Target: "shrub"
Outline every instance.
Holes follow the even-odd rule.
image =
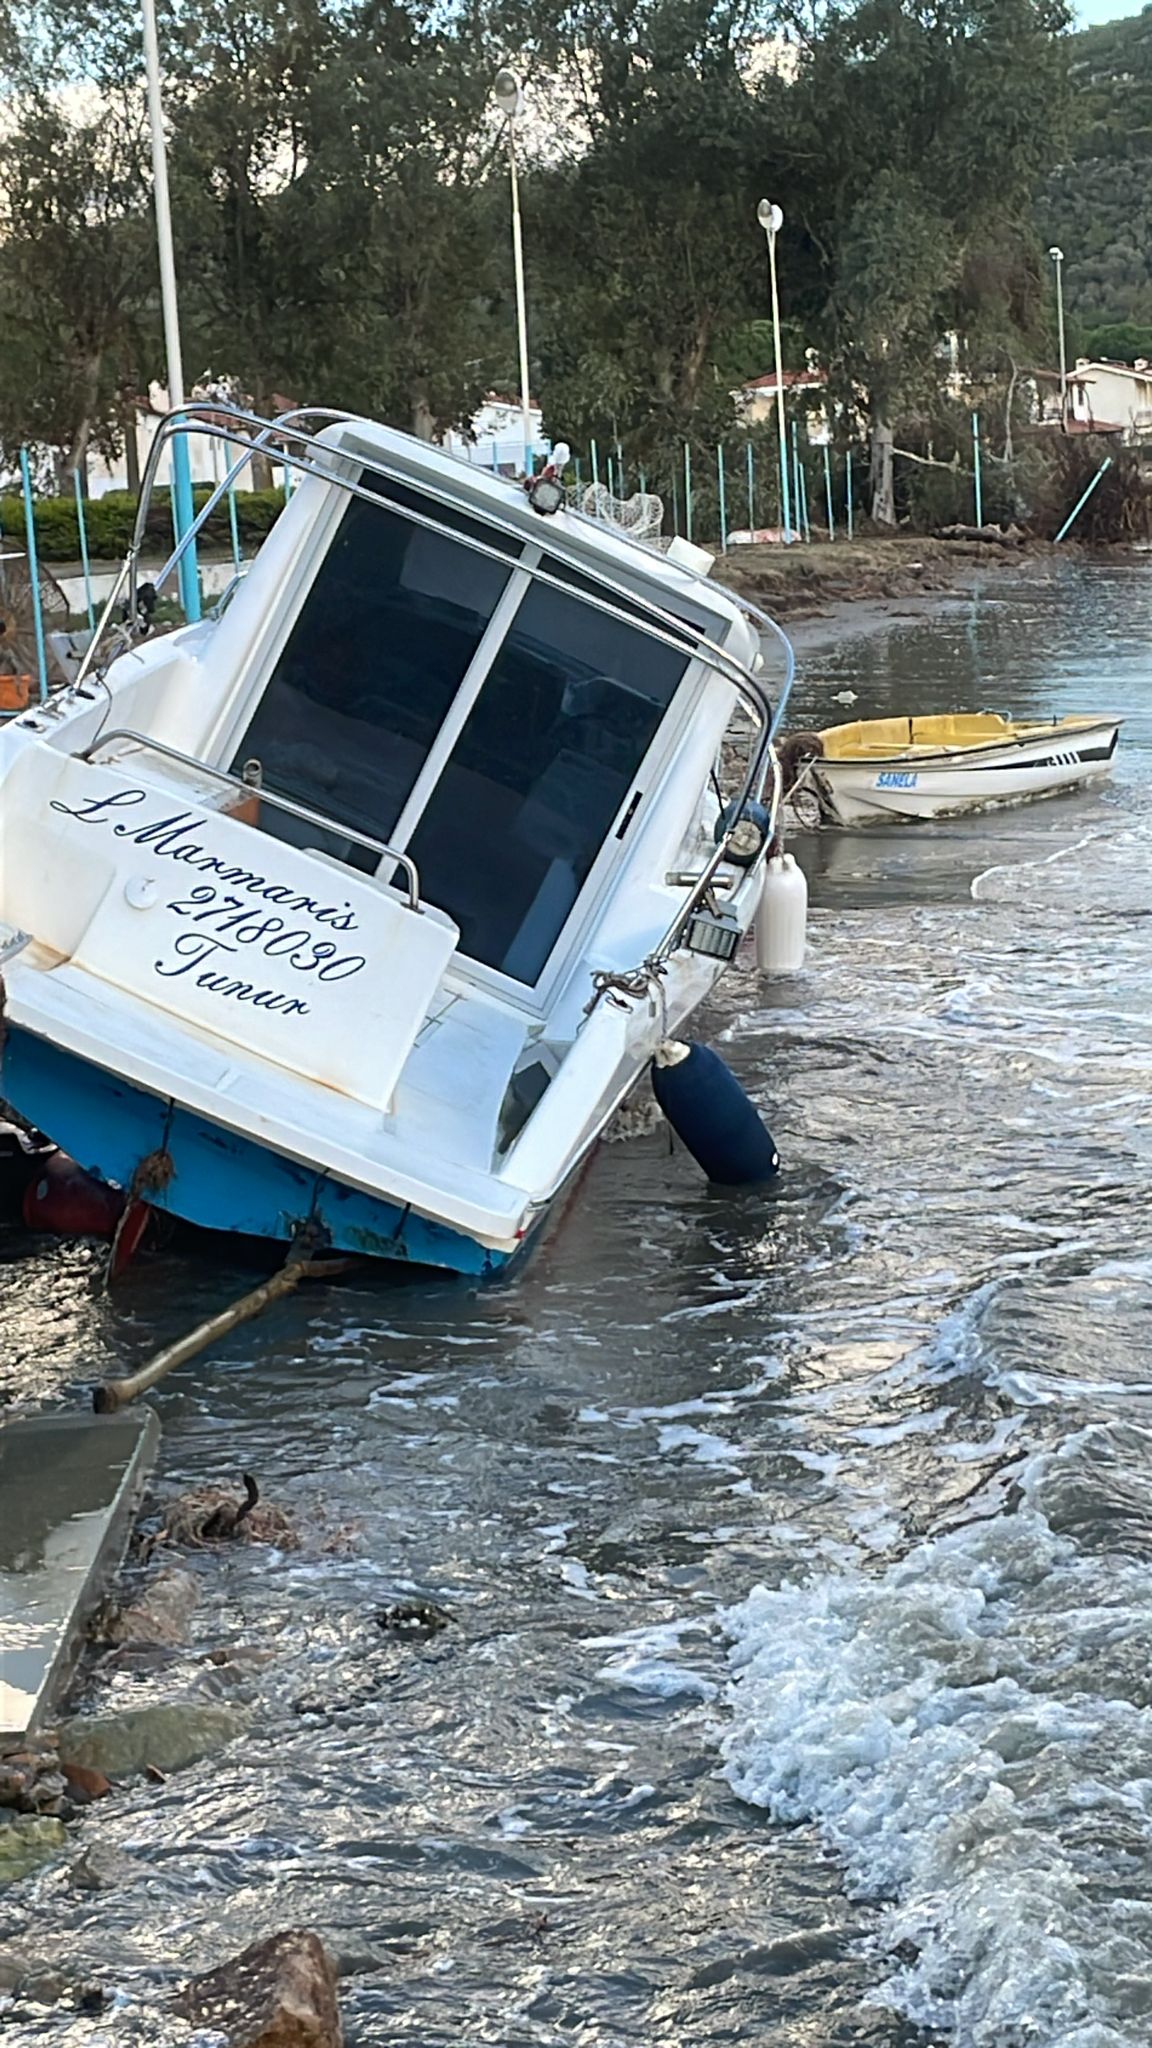
[[[130,546],[136,517],[137,498],[127,491],[115,491],[84,502],[89,555],[93,561],[121,560]],[[38,552],[45,563],[78,562],[81,554],[76,503],[71,496],[35,498],[34,511]],[[285,502],[282,490],[236,492],[237,523],[242,544],[250,553],[269,532]],[[172,523],[168,492],[158,488],[150,503],[144,546],[149,554],[164,554],[172,545]],[[23,501],[18,495],[0,495],[0,533],[8,547],[23,548],[25,530]],[[227,502],[222,501],[210,518],[201,538],[225,551],[230,545],[230,526]],[[193,493],[195,509],[200,511],[211,496],[210,486],[198,486]]]

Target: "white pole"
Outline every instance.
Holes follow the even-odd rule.
[[[185,391],[180,337],[163,112],[160,61],[154,0],[142,0],[144,45],[163,323],[166,355],[169,409],[180,409],[185,403]],[[177,539],[182,538],[193,518],[193,511],[188,437],[180,433],[172,441],[173,504]],[[182,604],[189,621],[200,617],[198,577],[194,548],[188,549],[179,566]]]
[[[780,468],[781,515],[784,539],[788,538],[791,527],[788,481],[787,433],[783,378],[781,332],[776,261],[776,236],[783,223],[783,210],[767,201],[760,201],[757,217],[767,235],[773,327]]]
[[[522,236],[516,153],[516,119],[523,108],[523,92],[517,73],[503,66],[495,77],[492,93],[494,103],[506,121],[511,194],[512,224],[519,358],[521,416],[525,475],[531,475],[533,466],[532,453],[533,443],[529,375],[526,305]]]
[[[533,441],[529,376],[525,281],[515,142],[515,118],[511,115],[508,119],[508,137],[519,357],[520,390],[525,474],[530,474],[533,466],[532,453]]]
[[[164,132],[160,61],[154,0],[142,0],[144,46],[162,306],[170,409],[183,406],[185,395],[179,328],[169,190]]]
[[[1063,251],[1057,247],[1052,247],[1049,252],[1055,268],[1060,366],[1060,420],[1062,431],[1067,428],[1067,378],[1065,333],[1062,282]]]

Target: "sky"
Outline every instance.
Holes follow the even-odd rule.
[[[1075,26],[1084,28],[1139,13],[1147,0],[1073,0]]]

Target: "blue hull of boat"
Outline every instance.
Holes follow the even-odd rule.
[[[509,1260],[448,1227],[350,1187],[201,1118],[27,1032],[9,1026],[0,1066],[0,1095],[80,1165],[109,1183],[128,1188],[141,1161],[160,1149],[166,1152],[174,1169],[166,1187],[147,1193],[152,1206],[203,1228],[289,1242],[301,1224],[311,1220],[334,1249],[483,1276],[503,1270]]]

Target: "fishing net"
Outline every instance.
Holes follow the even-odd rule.
[[[612,494],[603,483],[572,488],[568,493],[568,502],[572,508],[599,522],[619,529],[634,539],[654,544],[658,543],[661,532],[664,508],[662,499],[653,493],[639,492],[623,500]]]
[[[38,662],[32,580],[26,554],[0,551],[0,675],[36,674]],[[60,586],[50,574],[41,569],[38,573],[41,613],[45,635],[68,626],[69,619],[68,602]],[[62,680],[51,661],[52,680]]]

